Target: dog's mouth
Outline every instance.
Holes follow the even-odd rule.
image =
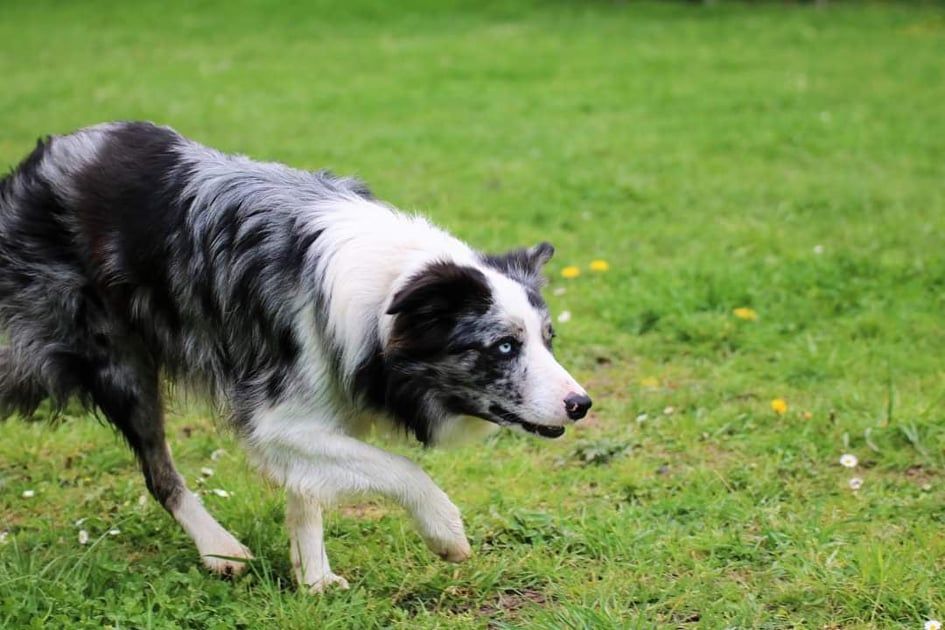
[[[565,428],[561,426],[555,426],[539,425],[528,422],[523,419],[516,414],[507,410],[496,404],[492,404],[489,408],[490,417],[485,418],[501,426],[517,425],[520,426],[527,432],[547,438],[554,439],[562,436],[565,432]]]

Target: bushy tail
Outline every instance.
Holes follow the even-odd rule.
[[[0,420],[6,419],[15,412],[19,412],[22,416],[30,416],[46,396],[45,392],[38,382],[29,375],[24,373],[14,364],[12,354],[8,347],[0,347]]]

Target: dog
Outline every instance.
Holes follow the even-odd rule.
[[[205,566],[220,574],[238,574],[252,553],[209,514],[176,470],[166,443],[162,405],[164,381],[195,387],[220,404],[256,468],[286,491],[286,517],[294,575],[300,586],[314,592],[348,583],[331,570],[323,542],[322,509],[349,495],[377,492],[407,509],[429,549],[446,560],[460,563],[472,554],[458,508],[418,465],[360,440],[375,423],[390,422],[427,445],[486,422],[554,439],[589,410],[592,399],[552,355],[553,327],[542,294],[542,268],[555,252],[548,242],[500,255],[482,254],[422,218],[403,213],[377,200],[361,181],[220,153],[155,124],[117,121],[39,140],[36,149],[0,182],[0,324],[5,340],[0,352],[0,404],[4,416],[33,414],[46,399],[55,410],[73,399],[107,419],[122,434],[140,462],[148,490],[192,538]]]

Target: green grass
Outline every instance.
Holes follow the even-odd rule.
[[[0,10],[0,165],[14,165],[39,136],[109,119],[151,118],[227,151],[363,176],[381,197],[410,210],[419,208],[469,242],[493,250],[549,239],[557,245],[549,302],[574,318],[558,326],[560,355],[595,396],[594,414],[563,439],[549,443],[510,434],[448,452],[394,446],[420,461],[463,510],[476,556],[458,568],[431,557],[399,509],[369,501],[330,515],[328,547],[334,569],[352,582],[352,590],[311,597],[291,586],[280,493],[259,481],[232,443],[200,409],[177,404],[169,422],[176,459],[191,484],[209,464],[216,472],[204,488],[226,488],[233,497],[205,496],[206,504],[259,556],[250,575],[229,583],[202,573],[186,535],[150,500],[128,450],[101,422],[67,415],[58,427],[7,421],[0,430],[0,595],[0,624],[11,627],[536,627],[920,627],[924,619],[945,616],[945,248],[945,80],[945,14],[940,5],[649,4],[580,2],[292,3],[237,1],[216,8],[206,1],[172,7],[156,2],[5,2]],[[74,522],[82,517],[93,541],[80,547]],[[610,262],[610,272],[591,275],[586,264],[596,258]],[[838,466],[844,452],[859,455],[858,471]],[[738,320],[732,308],[755,308],[758,321]],[[586,269],[576,280],[559,277],[565,264]],[[771,412],[774,397],[788,400],[786,415]],[[859,493],[847,487],[853,474],[865,480]],[[218,447],[230,454],[211,463]]]

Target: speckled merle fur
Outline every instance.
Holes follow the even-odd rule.
[[[74,396],[101,411],[120,429],[141,459],[151,491],[167,506],[180,489],[164,445],[159,381],[162,373],[177,381],[200,384],[227,407],[239,428],[261,407],[274,405],[305,387],[298,322],[309,307],[330,368],[324,374],[350,403],[383,410],[426,443],[442,417],[462,413],[506,423],[493,406],[522,396],[517,388],[526,365],[496,359],[488,347],[507,332],[481,270],[447,261],[423,266],[392,300],[386,313],[397,316],[385,348],[376,324],[370,323],[357,350],[348,349],[325,315],[332,289],[318,280],[337,243],[320,244],[325,225],[318,215],[334,202],[373,198],[360,181],[225,155],[187,140],[170,129],[146,123],[113,123],[85,129],[68,136],[46,138],[0,185],[0,321],[6,341],[0,352],[0,406],[30,415],[44,398],[60,406]],[[523,284],[531,304],[545,313],[539,270],[554,250],[547,244],[501,256],[479,256],[479,262]]]
[[[358,376],[359,382],[367,391],[369,402],[378,408],[392,408],[418,439],[425,443],[433,437],[437,422],[443,414],[471,415],[502,424],[522,421],[500,406],[503,402],[521,403],[527,367],[521,357],[509,360],[497,355],[492,346],[499,340],[515,333],[496,306],[483,273],[475,268],[442,263],[423,268],[394,299],[388,313],[398,315],[387,350],[378,349],[374,356],[363,364]],[[549,322],[544,340],[550,350],[553,334],[546,304],[540,295],[543,279],[539,270],[550,258],[554,251],[550,244],[542,243],[537,248],[516,250],[504,255],[482,255],[482,262],[521,283],[526,290],[530,304]]]
[[[0,183],[0,413],[31,415],[45,399],[58,408],[73,398],[102,414],[121,431],[140,461],[147,486],[193,540],[205,566],[219,573],[240,572],[253,554],[213,518],[176,471],[165,441],[161,383],[167,381],[201,388],[226,410],[250,459],[263,474],[286,490],[286,517],[293,571],[299,583],[316,591],[347,582],[331,571],[323,543],[321,509],[350,494],[378,493],[406,507],[431,551],[455,563],[471,555],[459,510],[417,465],[358,439],[373,425],[387,419],[427,444],[486,425],[470,416],[554,439],[587,413],[592,401],[552,354],[550,317],[541,296],[541,268],[554,252],[548,243],[498,256],[482,254],[425,220],[380,203],[360,181],[222,154],[150,123],[110,123],[46,139]]]
[[[231,162],[232,172],[224,174],[209,193],[194,180],[192,171],[201,149],[169,130],[143,123],[109,125],[80,132],[93,137],[95,150],[87,155],[71,155],[69,150],[56,151],[60,138],[46,139],[4,182],[0,208],[0,316],[9,340],[4,376],[11,386],[2,390],[4,405],[30,413],[37,403],[35,392],[43,392],[62,405],[72,393],[90,394],[90,384],[76,378],[96,379],[122,349],[124,336],[133,336],[150,364],[175,375],[199,380],[240,408],[239,401],[279,396],[298,350],[292,329],[293,305],[284,297],[299,287],[308,253],[319,234],[305,231],[290,210],[299,204],[295,194],[312,198],[341,194],[367,195],[363,184],[324,173],[307,173],[267,164],[241,173],[237,167],[247,160],[206,152],[217,160]]]

